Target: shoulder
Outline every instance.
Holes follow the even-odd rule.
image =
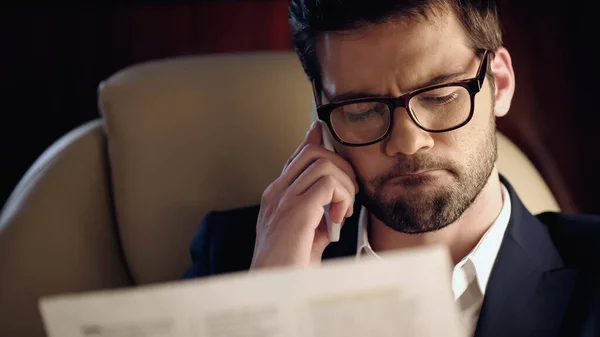
[[[536,215],[537,219],[546,225],[555,245],[567,263],[577,265],[591,267],[590,263],[597,264],[598,259],[600,259],[600,216],[584,214],[571,214],[552,212],[546,212]]]
[[[238,240],[251,239],[253,243],[256,230],[256,223],[260,207],[258,205],[224,211],[212,211],[205,216],[202,221],[194,238],[194,241],[206,239],[217,240]]]
[[[260,207],[256,205],[225,211],[213,211],[206,215],[199,226],[190,246],[190,251],[194,265],[204,271],[200,274],[217,274],[244,270],[250,267],[256,236],[256,223]]]
[[[546,212],[536,215],[536,218],[548,226],[549,230],[562,234],[573,240],[581,241],[581,243],[590,242],[599,243],[600,237],[600,216],[596,215],[582,214],[570,214],[554,212]]]
[[[205,216],[201,223],[200,227],[206,227],[213,234],[233,234],[248,233],[250,232],[255,234],[256,229],[255,229],[260,207],[259,205],[255,205],[223,211],[212,211]]]

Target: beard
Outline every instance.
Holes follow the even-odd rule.
[[[410,156],[398,155],[396,164],[391,170],[372,179],[367,182],[357,176],[359,188],[357,199],[373,215],[386,225],[396,231],[411,234],[424,233],[439,230],[457,221],[476,199],[487,183],[493,171],[497,157],[497,140],[495,130],[495,118],[492,113],[490,125],[479,143],[473,146],[467,157],[468,166],[464,167],[453,161],[433,157],[426,153],[419,153]],[[452,182],[444,185],[432,186],[422,193],[408,191],[412,188],[424,187],[432,182],[432,178],[427,175],[419,175],[393,181],[394,187],[402,187],[407,193],[392,195],[385,192],[387,186],[392,183],[392,179],[413,173],[431,169],[441,169],[450,174]]]

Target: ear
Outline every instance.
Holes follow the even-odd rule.
[[[495,51],[495,55],[491,61],[491,70],[495,79],[495,101],[496,101],[494,113],[497,117],[502,117],[508,113],[514,93],[515,87],[515,79],[511,57],[507,49],[502,47]]]

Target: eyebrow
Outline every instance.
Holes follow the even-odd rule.
[[[457,72],[455,73],[445,74],[436,76],[432,78],[427,81],[414,86],[414,87],[408,89],[406,93],[412,92],[416,90],[440,84],[449,83],[455,81],[463,80],[465,75],[464,72]],[[328,100],[333,103],[356,99],[365,98],[381,97],[385,97],[386,95],[377,94],[372,92],[360,90],[358,91],[350,91],[342,93],[335,95]],[[327,97],[325,93],[323,94]]]

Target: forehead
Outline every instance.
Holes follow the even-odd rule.
[[[405,92],[413,89],[418,84],[436,76],[457,72],[467,69],[472,58],[472,51],[468,45],[464,31],[453,13],[448,13],[431,16],[428,20],[399,18],[384,23],[346,32],[326,32],[317,39],[317,54],[321,67],[322,86],[325,93],[333,95],[349,91],[369,92],[376,94],[398,96]]]

